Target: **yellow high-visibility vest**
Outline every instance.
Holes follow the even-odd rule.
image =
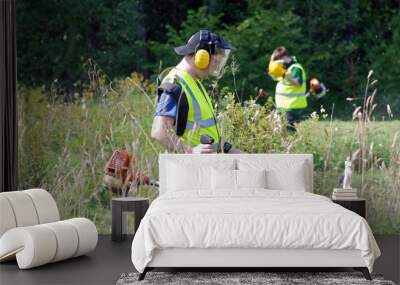
[[[302,71],[302,78],[303,82],[300,86],[296,86],[291,83],[288,79],[284,79],[278,82],[276,88],[275,99],[276,107],[279,109],[285,109],[283,110],[292,109],[302,109],[307,107],[306,88],[306,74],[302,66],[298,63],[294,63],[288,68],[289,74],[294,67],[300,68]]]
[[[186,126],[184,133],[180,138],[181,139],[192,146],[197,146],[200,142],[201,135],[206,134],[214,138],[213,149],[218,151],[220,140],[220,136],[218,130],[218,126],[211,100],[201,81],[193,79],[187,72],[173,68],[162,81],[162,83],[166,82],[177,83],[180,85],[187,99],[189,109]]]

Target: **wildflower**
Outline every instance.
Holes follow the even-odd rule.
[[[379,80],[376,80],[372,81],[373,82],[369,85],[371,86],[375,85],[378,81]]]
[[[391,108],[389,104],[387,104],[387,112],[390,118],[393,118],[393,114],[391,110]]]
[[[372,69],[371,69],[368,74],[367,78],[370,79],[374,72]]]
[[[358,106],[354,111],[352,115],[353,120],[358,117],[360,116],[358,115],[361,115],[360,109],[361,111],[361,106]]]
[[[311,113],[310,117],[313,119],[318,119],[318,115],[316,111],[315,111]]]
[[[262,97],[267,97],[268,95],[268,93],[264,90],[261,88],[259,90],[259,96]]]

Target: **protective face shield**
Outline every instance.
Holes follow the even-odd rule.
[[[226,64],[230,54],[231,50],[227,49],[218,49],[217,54],[213,55],[215,62],[215,68],[210,74],[213,76],[218,77],[222,76],[223,72],[222,72],[224,67]]]

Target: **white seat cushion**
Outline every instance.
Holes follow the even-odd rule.
[[[72,225],[76,230],[78,234],[78,247],[74,256],[74,257],[82,255],[87,253],[95,249],[98,241],[98,233],[96,228],[93,222],[85,218],[75,218],[63,221]]]
[[[2,217],[0,225],[0,237],[8,230],[15,227],[31,226],[33,225],[59,221],[60,219],[58,208],[53,198],[50,193],[42,189],[28,189],[30,190],[7,192],[0,193],[0,205],[1,217]]]
[[[35,225],[39,223],[38,216],[34,205],[32,200],[29,195],[21,191],[17,191],[13,192],[5,192],[1,193],[2,197],[6,198],[9,202],[14,214],[17,227],[22,227]]]
[[[51,262],[51,261],[55,255],[57,247],[57,240],[52,230],[42,225],[35,225],[37,226],[20,227],[14,228],[6,232],[0,239],[0,261],[12,259],[15,255],[20,269],[26,269],[42,265]]]
[[[13,210],[10,203],[6,197],[0,195],[0,237],[6,232],[11,229],[17,227],[16,222]]]
[[[32,200],[35,207],[38,218],[40,224],[55,222],[60,220],[59,212],[55,201],[49,192],[42,189],[30,189],[22,191],[22,192],[29,195]]]
[[[0,261],[8,260],[16,256],[17,262],[20,269],[26,269],[39,266],[47,263],[54,262],[82,255],[91,251],[97,246],[98,236],[97,230],[93,222],[85,218],[75,218],[73,219],[26,227],[20,227],[14,228],[6,232],[0,239]]]
[[[98,239],[98,232],[93,222],[85,218],[77,218],[61,221],[59,221],[60,217],[56,203],[50,193],[42,189],[28,189],[30,190],[7,192],[0,193],[0,262],[16,258],[20,269],[26,269],[42,265],[51,262],[55,262],[69,258],[79,256],[87,253],[95,249]]]
[[[78,249],[78,239],[79,241],[78,233],[75,229],[71,224],[64,221],[49,223],[42,226],[47,227],[52,231],[56,238],[57,242],[57,249],[55,255],[51,261],[51,262],[55,262],[73,257],[76,253]]]

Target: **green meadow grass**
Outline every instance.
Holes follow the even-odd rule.
[[[154,92],[154,87],[134,73],[130,78],[113,82],[109,87],[103,85],[91,86],[83,96],[78,98],[72,103],[64,103],[56,98],[58,94],[50,93],[41,88],[19,88],[19,189],[39,187],[49,190],[56,200],[63,218],[82,216],[92,219],[96,224],[100,233],[110,233],[111,228],[110,193],[102,185],[103,167],[115,149],[126,149],[134,153],[141,171],[154,178],[158,178],[158,153],[166,150],[150,138],[150,133],[154,110]],[[353,184],[359,191],[359,195],[368,200],[367,219],[375,233],[400,233],[400,121],[375,122],[371,121],[361,127],[359,121],[330,121],[325,114],[320,112],[299,125],[297,133],[287,133],[285,123],[279,116],[275,116],[268,107],[262,107],[254,101],[239,104],[234,101],[232,94],[227,94],[218,108],[224,138],[245,152],[313,153],[315,165],[314,184],[315,192],[329,197],[343,171],[345,158],[352,153],[355,166]],[[152,200],[158,196],[157,189],[147,186],[139,187],[139,195],[148,197]]]

